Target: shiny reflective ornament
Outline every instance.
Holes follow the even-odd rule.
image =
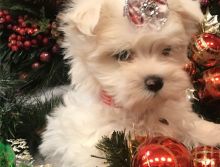
[[[202,147],[198,147],[192,150],[193,163],[193,167],[219,167],[220,165],[220,150],[217,148],[209,146],[200,146]]]
[[[220,23],[218,19],[218,15],[211,15],[209,10],[207,10],[204,20],[202,23],[202,28],[203,32],[214,34],[218,35],[219,37],[220,35]]]
[[[22,163],[23,164],[29,164],[30,167],[32,165],[34,160],[29,151],[29,148],[27,143],[25,139],[10,139],[6,141],[11,145],[11,146],[13,150],[16,155],[16,166],[20,167]]]
[[[142,27],[144,27],[143,26],[152,30],[160,30],[166,22],[168,18],[169,11],[167,1],[165,0],[126,0],[126,2],[124,10],[124,15],[127,16],[130,21],[137,26]]]
[[[211,97],[215,99],[220,99],[220,67],[215,67],[205,71],[203,75],[204,88],[203,92],[200,93],[200,98],[203,99],[209,97]]]
[[[138,150],[133,160],[133,162],[132,167],[191,167],[191,156],[189,152],[185,146],[181,143],[180,143],[173,139],[165,137],[156,137],[151,140],[151,141],[141,145]]]
[[[189,56],[189,58],[198,64],[203,66],[206,67],[210,67],[220,64],[220,38],[214,34],[204,33],[200,35],[195,37],[192,42],[191,49],[192,52],[191,53]]]
[[[192,62],[190,62],[186,64],[185,63],[184,70],[191,76],[195,75],[197,72],[197,70],[195,64]]]

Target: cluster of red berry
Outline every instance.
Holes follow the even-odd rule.
[[[14,25],[10,24],[6,27],[13,32],[9,37],[8,40],[8,46],[11,50],[16,52],[16,51],[24,49],[27,50],[31,48],[32,47],[43,46],[47,46],[49,42],[49,35],[46,33],[39,33],[39,26],[30,22],[28,22],[28,17],[26,16],[19,16],[17,22],[18,23]],[[48,30],[49,28],[51,26],[48,26]]]
[[[10,23],[12,20],[12,16],[10,15],[8,10],[0,10],[0,24],[6,23]]]
[[[14,33],[10,35],[8,39],[8,47],[13,51],[18,51],[19,49],[23,49],[27,50],[31,48],[31,47],[35,47],[44,45],[46,46],[49,42],[49,38],[47,37],[43,37],[42,33],[32,37],[26,35],[22,35]]]
[[[51,24],[49,23],[47,27],[42,30],[38,23],[27,15],[21,16],[17,16],[13,17],[8,10],[0,10],[0,29],[6,31],[7,37],[6,37],[8,48],[10,48],[10,50],[14,52],[23,51],[30,53],[33,51],[41,50],[39,53],[38,57],[35,57],[30,61],[31,65],[27,65],[32,68],[30,69],[36,70],[43,66],[43,64],[50,62],[51,62],[52,56],[53,55],[59,54],[58,53],[60,49],[52,33],[53,27],[51,22]],[[23,72],[21,75],[23,79],[27,78],[28,73]],[[45,48],[44,52],[41,48]],[[27,74],[27,75],[23,75],[23,74]]]

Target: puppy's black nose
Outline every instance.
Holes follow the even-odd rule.
[[[156,92],[160,90],[163,86],[163,79],[157,76],[150,76],[145,79],[145,83],[146,89],[151,91]]]

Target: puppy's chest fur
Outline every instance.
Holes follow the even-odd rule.
[[[145,111],[137,106],[133,109],[127,109],[108,106],[97,100],[97,99],[92,102],[85,104],[85,101],[89,101],[84,96],[80,95],[81,99],[76,94],[77,99],[75,98],[74,102],[69,103],[67,107],[74,106],[80,106],[80,113],[73,111],[76,113],[72,113],[74,118],[80,117],[85,118],[86,122],[90,124],[90,128],[93,129],[92,133],[102,135],[107,135],[111,134],[115,130],[124,130],[144,135],[149,134],[172,136],[178,138],[182,138],[182,132],[189,128],[190,124],[185,125],[185,122],[187,122],[187,115],[184,115],[185,111],[191,110],[191,103],[184,98],[177,100],[169,100],[164,103],[156,104],[154,108],[148,108],[147,105]],[[87,98],[91,101],[91,97]],[[84,105],[80,105],[81,102]],[[92,114],[92,116],[89,115]]]

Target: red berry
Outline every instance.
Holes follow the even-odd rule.
[[[11,30],[13,26],[10,24],[8,24],[7,27],[8,30]]]
[[[54,53],[58,53],[60,49],[58,45],[56,43],[52,48],[52,52]]]
[[[18,35],[17,38],[18,41],[22,41],[22,36],[20,35]]]
[[[34,28],[33,32],[34,30],[34,33],[36,33],[40,30],[38,28]]]
[[[17,41],[17,45],[20,49],[23,45],[24,44],[20,41]]]
[[[12,40],[9,42],[13,45],[17,44],[17,41],[16,40]]]
[[[5,21],[5,18],[1,17],[0,20],[0,24],[5,23],[6,19]]]
[[[32,28],[28,28],[27,33],[30,35],[34,34],[34,30]]]
[[[44,37],[42,41],[44,45],[47,45],[49,41],[49,40],[46,36],[45,39]]]
[[[40,55],[40,61],[45,62],[49,62],[51,58],[51,57],[50,53],[46,52],[42,52]]]
[[[8,22],[12,21],[12,17],[9,15],[8,14],[5,18],[7,22]]]
[[[19,31],[19,32],[21,35],[25,35],[26,32],[24,28],[21,28]]]
[[[31,68],[35,70],[38,69],[40,67],[40,63],[38,62],[34,62],[36,63],[33,63],[31,67],[33,67]]]
[[[19,48],[17,47],[19,46],[13,45],[11,46],[11,50],[16,52],[16,50],[17,52]]]
[[[29,41],[25,41],[24,43],[24,47],[27,49],[31,47],[31,42]]]
[[[33,45],[37,45],[37,40],[36,39],[32,39],[31,42]]]
[[[15,31],[18,32],[21,30],[20,26],[19,28],[18,26]]]
[[[17,35],[15,34],[13,34],[9,37],[12,39],[17,39]]]
[[[19,18],[18,21],[20,24],[24,23],[24,19],[23,18]]]
[[[17,27],[15,24],[12,29],[14,31],[16,31]]]
[[[37,37],[38,40],[42,40],[43,36],[40,34],[38,34]]]

